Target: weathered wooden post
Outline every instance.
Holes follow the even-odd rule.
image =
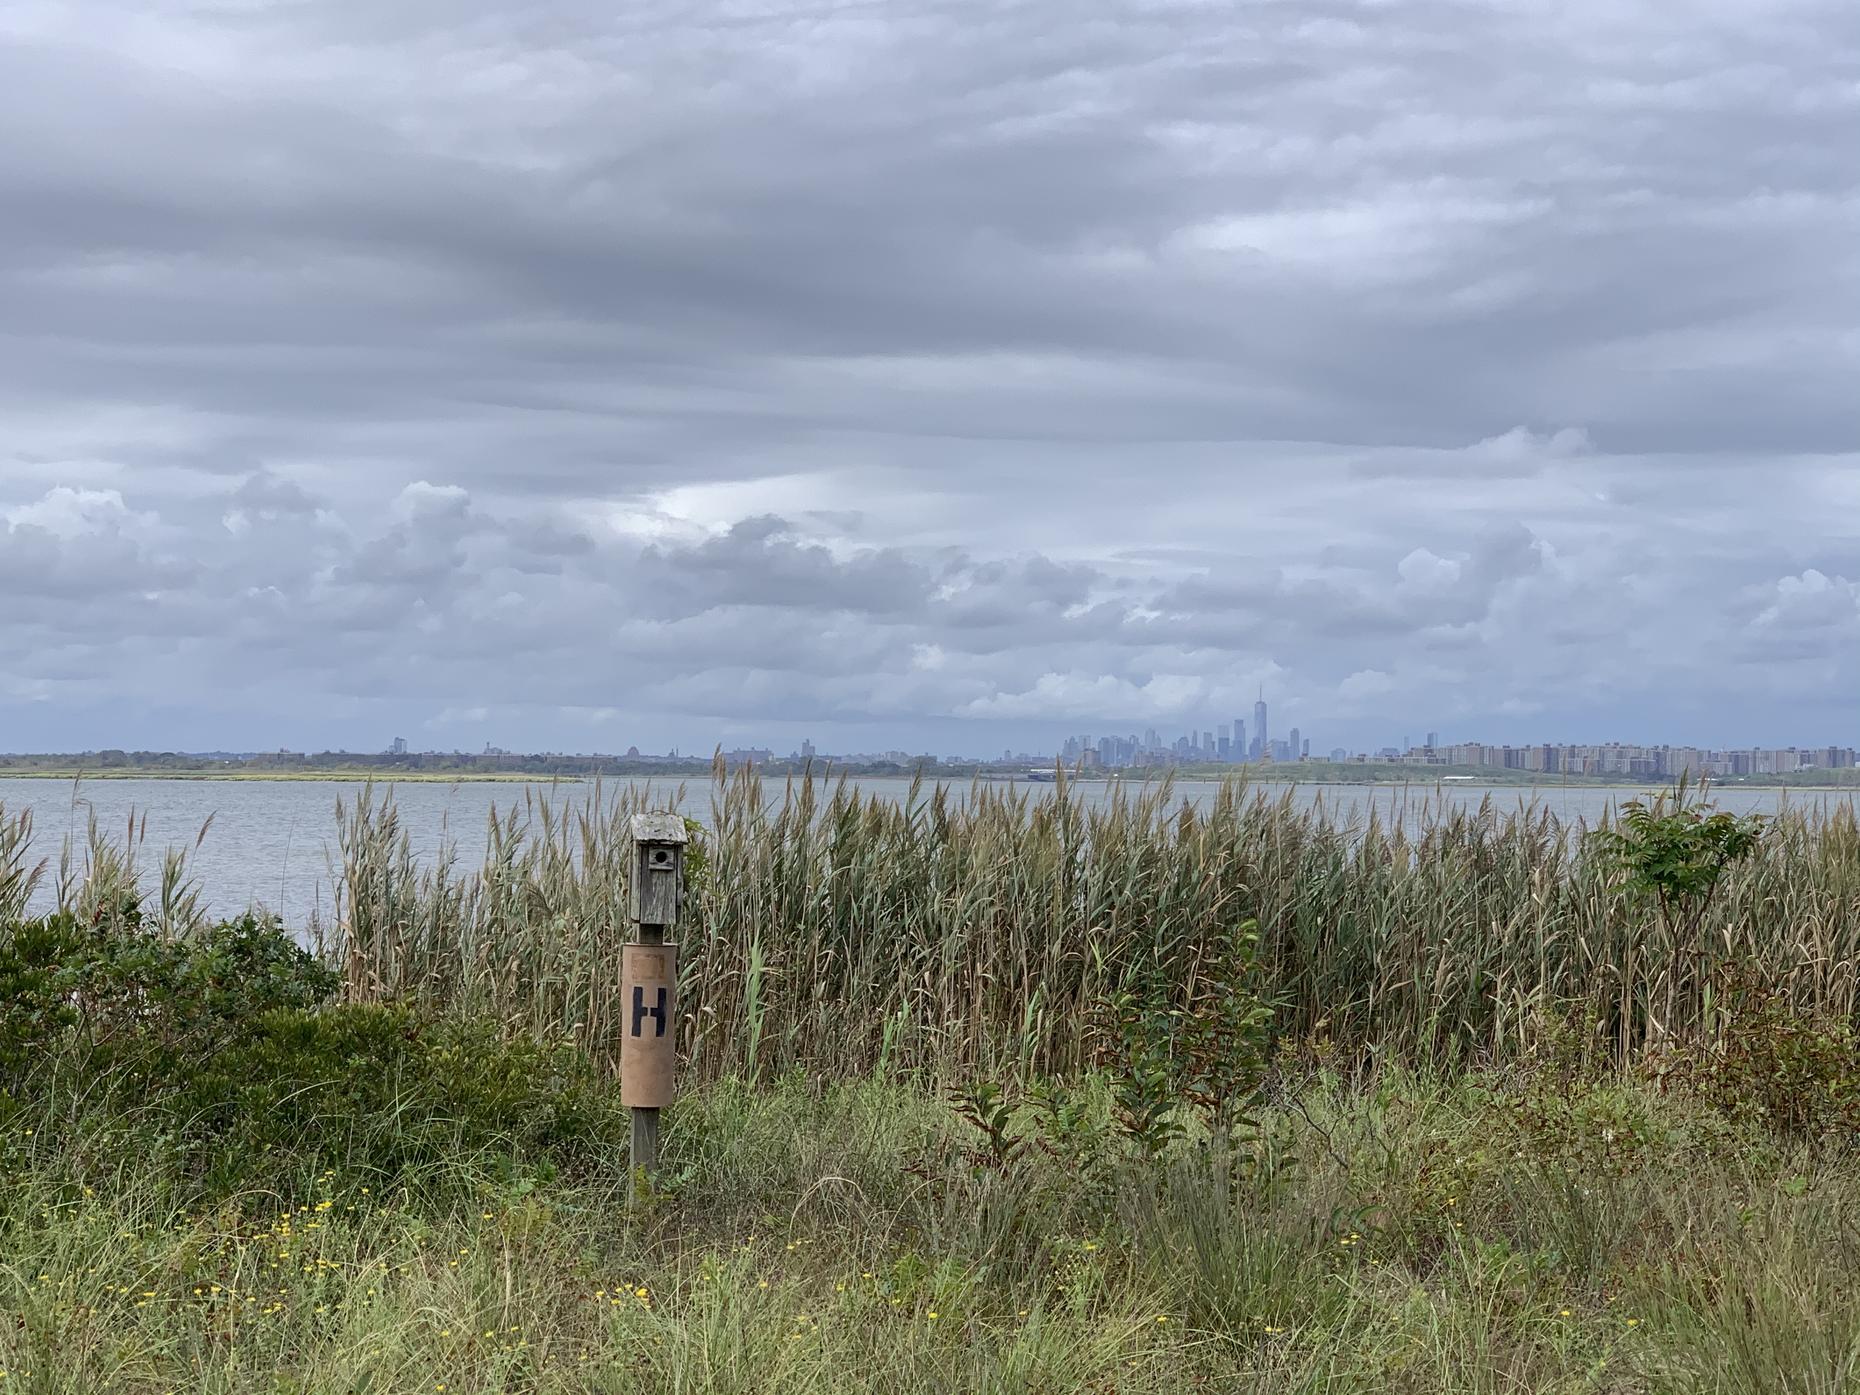
[[[682,863],[688,836],[682,817],[675,814],[638,814],[631,821],[634,861],[631,878],[630,911],[635,939],[624,947],[622,961],[622,1032],[620,1058],[622,1103],[631,1109],[631,1166],[650,1175],[657,1170],[659,1111],[673,1102],[677,1034],[676,945],[667,938],[676,928],[682,888]]]

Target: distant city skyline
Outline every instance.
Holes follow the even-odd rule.
[[[1282,740],[1271,736],[1270,712],[1263,688],[1253,707],[1253,726],[1250,738],[1243,718],[1237,717],[1209,728],[1192,729],[1172,739],[1165,738],[1154,725],[1145,728],[1141,734],[1071,735],[1062,740],[1055,755],[1059,762],[1111,769],[1179,762],[1244,763],[1250,761],[1287,761],[1308,758],[1311,743],[1295,725]]]
[[[892,725],[829,723],[689,723],[681,736],[667,738],[660,723],[602,723],[610,739],[627,732],[627,739],[556,741],[525,734],[522,723],[479,722],[472,738],[459,741],[451,723],[438,727],[412,722],[370,731],[353,722],[312,737],[256,720],[246,740],[227,741],[238,732],[197,729],[193,723],[95,722],[58,742],[0,715],[0,752],[278,750],[384,752],[398,739],[411,751],[601,752],[617,750],[708,752],[713,749],[764,748],[786,755],[909,750],[917,754],[989,760],[1002,750],[1058,757],[1069,738],[1117,736],[1173,749],[1181,738],[1197,749],[1211,732],[1218,757],[1220,739],[1241,731],[1250,757],[1257,753],[1257,732],[1248,718],[1210,715],[1205,718],[1179,718],[1174,721],[1111,719],[1060,725],[1023,723],[1005,735],[967,722],[936,727],[928,740]],[[1547,744],[1591,748],[1615,745],[1720,751],[1860,746],[1860,716],[1854,720],[1796,734],[1790,739],[1760,730],[1700,739],[1683,732],[1659,732],[1651,722],[1632,735],[1602,722],[1571,724],[1598,728],[1591,737],[1565,730],[1553,734],[1515,718],[1502,724],[1401,721],[1298,722],[1301,747],[1308,744],[1315,759],[1341,748],[1352,754],[1479,746],[1520,749]],[[1268,702],[1268,728],[1278,703]]]
[[[1254,703],[1252,734],[1239,716],[1211,726],[1189,725],[1177,736],[1154,724],[1126,734],[1077,733],[1058,738],[1051,746],[993,752],[925,750],[890,744],[836,749],[807,736],[785,752],[778,743],[716,741],[657,753],[630,742],[623,750],[514,750],[485,741],[481,754],[488,757],[541,756],[598,759],[706,759],[717,752],[733,763],[810,761],[912,765],[924,762],[1007,766],[1060,764],[1090,770],[1196,765],[1318,761],[1503,770],[1531,773],[1644,777],[1785,775],[1811,769],[1853,769],[1860,760],[1852,744],[1708,746],[1674,742],[1520,742],[1442,741],[1438,730],[1428,730],[1422,742],[1313,749],[1312,738],[1293,725],[1283,739],[1272,737],[1272,713],[1263,689]],[[377,753],[392,758],[471,754],[459,747],[417,747],[397,734]],[[253,752],[195,751],[202,756],[310,754],[287,747]],[[164,751],[178,748],[88,748],[71,754],[121,754],[130,749]],[[31,754],[8,751],[0,740],[0,754]],[[324,747],[321,752],[340,752],[348,748]]]

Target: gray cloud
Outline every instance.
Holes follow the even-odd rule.
[[[1682,36],[1653,3],[1156,5],[636,6],[62,4],[24,0],[0,21],[0,171],[0,719],[22,745],[378,745],[389,728],[564,748],[794,736],[982,751],[1088,726],[1208,725],[1266,684],[1309,730],[1380,744],[1408,724],[1506,736],[1851,737],[1860,500],[1860,192],[1851,155],[1860,18],[1833,0],[1718,0],[1689,12]]]

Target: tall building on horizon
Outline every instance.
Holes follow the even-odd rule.
[[[1261,756],[1270,756],[1270,737],[1268,721],[1268,708],[1263,696],[1263,686],[1254,708],[1254,731],[1253,744]]]

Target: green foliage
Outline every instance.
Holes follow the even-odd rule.
[[[316,1012],[284,1008],[259,1015],[238,1041],[153,1083],[161,1112],[181,1127],[183,1148],[198,1159],[214,1190],[229,1190],[319,1161],[389,1179],[431,1173],[464,1163],[506,1170],[524,1158],[544,1168],[597,1166],[623,1159],[626,1115],[604,1079],[572,1044],[506,1040],[487,1022],[426,1021],[407,1008],[346,1004]]]
[[[1593,833],[1602,851],[1623,869],[1630,889],[1655,901],[1663,923],[1670,929],[1694,933],[1705,915],[1727,869],[1755,854],[1761,843],[1765,820],[1760,816],[1735,817],[1699,800],[1688,801],[1688,787],[1682,782],[1669,809],[1664,801],[1631,801],[1622,808],[1617,825]]]
[[[50,1053],[78,1049],[94,1070],[107,1070],[125,1057],[200,1057],[239,1037],[254,1016],[279,1008],[310,1008],[329,1000],[338,985],[338,977],[273,923],[249,915],[187,937],[171,939],[142,931],[137,919],[89,926],[62,915],[0,927],[0,1090],[12,1089]]]
[[[1185,1131],[1184,1099],[1174,1050],[1180,1013],[1163,996],[1127,990],[1114,996],[1108,1008],[1097,1065],[1110,1078],[1117,1124],[1147,1158],[1156,1158]]]
[[[997,1083],[983,1081],[958,1088],[950,1092],[950,1099],[957,1116],[981,1134],[984,1145],[982,1149],[970,1151],[970,1157],[977,1166],[1005,1170],[1025,1154],[1029,1141],[1015,1132],[1013,1126],[1013,1109],[1005,1093]]]
[[[1783,996],[1745,972],[1726,974],[1724,1021],[1715,1039],[1696,1048],[1669,1053],[1651,1065],[1650,1073],[1661,1082],[1687,1090],[1733,1120],[1755,1122],[1785,1138],[1849,1148],[1860,1142],[1860,1040],[1851,1021],[1818,1018],[1796,1011]]]
[[[1114,994],[1101,1018],[1098,1066],[1110,1076],[1117,1123],[1146,1157],[1157,1157],[1199,1120],[1210,1140],[1222,1146],[1250,1124],[1250,1111],[1266,1075],[1273,1011],[1259,994],[1256,925],[1248,921],[1182,980],[1171,975],[1167,965],[1152,963],[1137,978],[1134,986]]]
[[[1668,1153],[1675,1142],[1659,1113],[1644,1096],[1606,1081],[1554,1082],[1541,1078],[1532,1081],[1511,1101],[1513,1117],[1530,1158],[1554,1163],[1561,1168],[1625,1176],[1642,1166],[1649,1157]]]
[[[112,1131],[121,1149],[154,1149],[174,1157],[216,1192],[254,1185],[329,1158],[385,1177],[491,1152],[586,1164],[617,1152],[624,1114],[597,1068],[573,1044],[505,1041],[493,1022],[428,1019],[410,1007],[328,1003],[337,977],[272,924],[249,916],[176,941],[128,927],[84,926],[63,915],[0,930],[0,1117],[51,1119],[92,1106],[115,1110],[123,1126]]]

